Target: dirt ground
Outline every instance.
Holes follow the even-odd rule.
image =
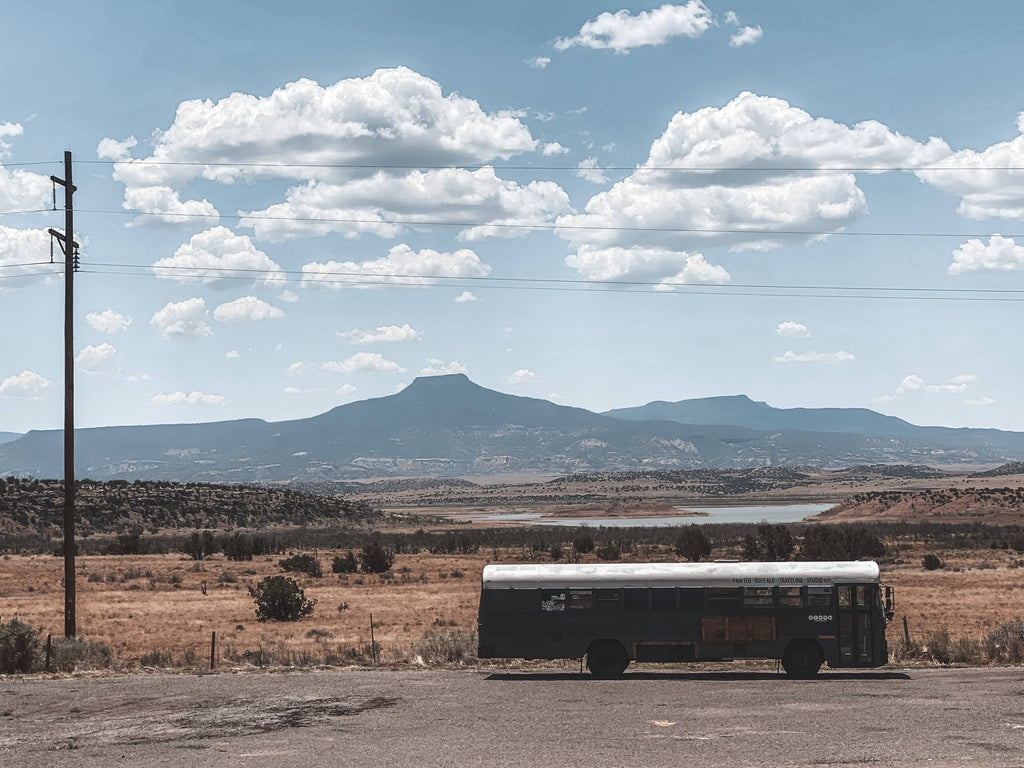
[[[1019,768],[1024,748],[1022,673],[1019,668],[826,672],[813,681],[790,681],[772,672],[630,671],[620,680],[599,680],[575,672],[399,671],[326,671],[283,674],[149,674],[91,678],[0,680],[0,765],[30,768],[215,765],[221,768],[324,768],[342,765],[388,768],[398,766],[560,768],[649,767],[732,768],[736,766],[857,766]]]

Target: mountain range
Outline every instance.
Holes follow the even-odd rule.
[[[388,477],[491,476],[506,474],[569,474],[606,471],[802,465],[836,467],[883,463],[994,465],[1024,458],[1024,433],[985,429],[921,427],[865,409],[778,409],[740,395],[656,403],[601,414],[534,398],[507,395],[477,385],[461,374],[418,378],[398,394],[346,404],[308,419],[278,422],[249,419],[207,423],[91,428],[76,431],[76,476],[94,479],[137,479],[218,482],[330,482]],[[0,446],[0,476],[62,477],[62,431],[32,431]]]

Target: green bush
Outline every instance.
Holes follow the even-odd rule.
[[[112,653],[109,647],[101,643],[94,642],[79,638],[53,638],[51,645],[51,670],[66,672],[83,671],[110,668],[112,660]]]
[[[358,571],[358,563],[351,549],[349,550],[344,557],[336,556],[332,563],[332,572],[336,574],[355,573]]]
[[[598,559],[605,561],[619,560],[623,554],[620,545],[616,540],[611,539],[597,548],[595,553]]]
[[[41,643],[38,630],[16,618],[5,624],[0,624],[0,673],[7,674],[32,672],[38,662],[38,655]]]
[[[431,630],[425,633],[421,640],[414,646],[414,652],[426,663],[461,663],[476,659],[477,649],[477,637],[475,632],[461,629],[450,629],[448,630]]]
[[[359,556],[363,572],[369,573],[384,573],[390,571],[394,558],[394,552],[384,547],[379,540],[375,538],[365,545],[362,549]]]
[[[922,565],[925,570],[937,570],[942,569],[946,566],[941,559],[934,554],[930,553],[925,555],[922,561]]]
[[[595,543],[592,535],[588,532],[582,531],[573,537],[573,547],[578,554],[586,554],[595,550]]]
[[[712,550],[711,543],[701,525],[692,524],[681,529],[676,539],[675,548],[676,554],[691,561],[696,562],[710,555]]]
[[[249,593],[253,597],[256,608],[256,616],[259,621],[295,621],[313,613],[313,602],[305,598],[304,592],[293,579],[283,576],[268,576],[254,587],[249,586]]]
[[[298,554],[291,557],[279,561],[279,565],[284,571],[306,574],[318,578],[322,576],[322,568],[319,560],[312,555],[306,554]]]

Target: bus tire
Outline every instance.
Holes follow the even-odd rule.
[[[630,661],[627,652],[620,642],[613,640],[594,641],[587,650],[587,668],[594,677],[606,679],[620,676],[626,669]]]
[[[788,644],[782,658],[782,665],[789,677],[797,679],[811,679],[817,674],[823,662],[820,648],[813,642],[806,640],[797,640]]]

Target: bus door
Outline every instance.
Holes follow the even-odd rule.
[[[837,597],[839,634],[840,666],[848,667],[874,666],[873,657],[873,621],[877,611],[874,603],[877,598],[878,589],[876,585],[856,584],[842,584],[837,587],[838,593]]]

